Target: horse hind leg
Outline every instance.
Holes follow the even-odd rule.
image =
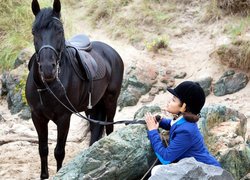
[[[101,121],[106,121],[106,115],[105,108],[103,106],[103,102],[99,102],[98,104],[93,107],[94,108],[86,112],[86,115],[92,119],[98,120]],[[90,122],[90,131],[91,133],[90,146],[95,142],[102,138],[103,132],[104,131],[104,127],[103,125],[99,125],[95,123]]]
[[[59,118],[61,119],[56,122],[59,122],[55,124],[57,124],[57,144],[54,150],[54,155],[57,162],[57,171],[59,171],[59,170],[62,166],[63,161],[65,156],[65,147],[68,134],[70,123],[70,117],[66,117],[68,118]]]
[[[35,127],[38,134],[39,146],[39,152],[41,163],[41,172],[40,177],[41,179],[45,179],[49,178],[48,167],[48,147],[48,120],[39,118],[37,117],[32,113],[32,119]]]

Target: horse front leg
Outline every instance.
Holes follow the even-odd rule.
[[[49,177],[48,168],[48,159],[47,161],[48,155],[48,121],[50,120],[43,118],[40,117],[42,116],[37,116],[32,113],[32,119],[35,127],[38,134],[39,146],[39,152],[41,163],[41,171],[40,178],[42,179],[46,179]]]
[[[62,166],[63,161],[65,156],[65,147],[68,133],[70,124],[70,116],[68,117],[61,118],[58,120],[57,127],[57,144],[54,151],[54,155],[57,162],[57,171],[59,171],[59,170]]]

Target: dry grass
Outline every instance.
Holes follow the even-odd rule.
[[[221,9],[218,8],[218,0],[213,0],[209,1],[206,5],[205,12],[201,18],[200,17],[200,21],[205,23],[208,22],[212,22],[220,20],[223,16],[223,14],[221,10]]]
[[[229,14],[233,14],[248,15],[250,11],[250,1],[248,0],[217,0],[218,4],[218,7],[222,9],[227,13]]]
[[[0,23],[0,71],[7,70],[12,68],[15,60],[20,51],[28,46],[32,46],[32,36],[31,32],[32,22],[34,20],[34,16],[31,9],[31,0],[22,0],[24,1],[16,0],[8,1],[4,0],[0,0],[0,10],[1,14]],[[44,0],[39,2],[41,8],[46,7],[52,6],[53,2],[50,0]],[[63,0],[62,5],[66,4],[67,5],[72,5],[77,0]],[[70,23],[64,21],[67,25],[67,27],[70,27]],[[64,12],[64,7],[63,10]]]
[[[112,38],[117,39],[127,39],[127,41],[134,45],[139,44],[145,46],[144,42],[148,41],[147,37],[153,37],[155,38],[164,33],[164,28],[171,22],[174,15],[172,14],[175,10],[175,4],[170,2],[154,0],[139,0],[131,1],[119,0],[115,1],[111,0],[104,3],[97,3],[93,0],[89,0],[87,6],[86,4],[87,9],[85,17],[88,15],[90,21],[95,28],[105,28]]]
[[[238,68],[245,70],[250,70],[250,41],[248,40],[238,40],[229,45],[225,45],[218,48],[216,52],[218,54],[220,61],[224,64],[228,65],[229,67]]]
[[[250,11],[250,0],[212,0],[207,2],[206,9],[204,14],[202,18],[201,16],[201,22],[206,22],[210,21],[213,22],[221,19],[226,15],[235,15],[248,16]]]

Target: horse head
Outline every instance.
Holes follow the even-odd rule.
[[[53,8],[47,8],[41,9],[37,0],[32,0],[32,11],[35,16],[35,20],[33,23],[32,31],[34,44],[36,53],[36,60],[38,64],[38,69],[40,76],[42,80],[48,82],[52,81],[58,77],[59,69],[59,64],[61,59],[61,55],[65,46],[65,40],[63,26],[62,22],[60,21],[60,17],[61,5],[60,0],[54,0]]]

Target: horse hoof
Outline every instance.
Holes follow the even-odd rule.
[[[48,179],[49,177],[49,175],[47,174],[41,174],[40,178],[43,179]]]

